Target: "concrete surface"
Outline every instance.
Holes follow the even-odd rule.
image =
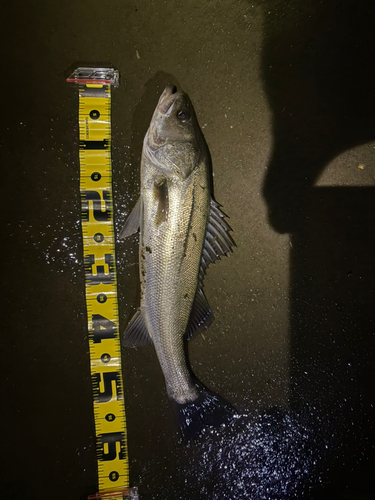
[[[332,452],[322,464],[321,479],[304,492],[304,498],[374,499],[373,481],[375,432],[373,424],[374,286],[374,140],[374,6],[369,2],[294,0],[136,2],[130,0],[86,1],[35,2],[9,4],[2,20],[3,73],[2,84],[2,204],[3,208],[2,425],[3,465],[0,472],[4,499],[83,499],[96,491],[96,468],[80,233],[77,92],[64,80],[76,65],[112,65],[121,71],[121,86],[113,92],[112,111],[115,217],[118,230],[138,197],[140,156],[143,138],[159,94],[169,81],[189,93],[212,155],[215,196],[229,217],[237,247],[233,254],[210,267],[204,287],[216,319],[206,334],[190,343],[190,363],[200,380],[236,405],[239,411],[260,414],[273,406],[309,416],[319,441],[332,444]],[[123,351],[132,484],[139,484],[143,498],[187,498],[176,464],[189,460],[179,439],[166,396],[162,375],[153,349]],[[120,313],[125,323],[138,305],[137,238],[117,243]],[[335,429],[335,447],[321,429]],[[161,493],[164,484],[176,481],[176,487]],[[192,485],[189,495],[201,498]]]

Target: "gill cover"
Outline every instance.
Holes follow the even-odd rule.
[[[155,110],[147,133],[144,140],[144,154],[152,164],[158,168],[167,176],[184,180],[188,177],[201,160],[202,152],[206,147],[202,132],[199,127],[193,106],[187,94],[181,91],[177,92],[174,86],[169,85],[164,91]]]

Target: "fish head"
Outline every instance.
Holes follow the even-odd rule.
[[[166,175],[184,180],[190,176],[194,169],[200,162],[203,154],[207,147],[201,130],[199,126],[193,106],[187,94],[181,91],[177,91],[176,87],[170,84],[165,89],[161,95],[153,116],[147,133],[144,140],[143,153],[152,163]]]

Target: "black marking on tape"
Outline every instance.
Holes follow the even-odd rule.
[[[93,238],[95,242],[100,243],[104,240],[104,235],[101,233],[96,233]]]
[[[100,112],[97,110],[94,110],[90,111],[89,115],[91,119],[96,120],[100,117]]]
[[[111,360],[111,356],[107,353],[105,353],[101,355],[101,361],[106,364],[107,363]]]
[[[106,302],[107,301],[107,297],[106,294],[102,293],[98,294],[97,298],[97,302],[102,304]]]
[[[85,85],[80,85],[79,90],[79,94],[80,98],[87,98],[87,97],[91,98],[95,97],[104,98],[110,98],[110,95],[108,91],[107,93],[108,87],[108,85],[104,85],[100,87],[88,87]]]
[[[100,173],[98,172],[93,172],[91,175],[91,179],[95,182],[99,181],[101,178],[102,177]]]
[[[118,328],[117,324],[103,316],[99,314],[92,314],[92,329],[89,334],[90,340],[91,338],[94,344],[101,343],[102,340],[110,339],[114,339],[118,337]]]
[[[84,141],[80,140],[79,143],[79,148],[85,150],[106,150],[109,148],[110,142],[107,138],[102,141],[98,141],[88,140]]]
[[[112,433],[107,433],[98,435],[97,442],[98,458],[102,461],[111,461],[117,458],[123,460],[127,457],[125,442],[125,434],[122,432],[114,432]],[[120,449],[121,450],[117,451],[117,443],[121,444],[120,445]],[[104,445],[107,445],[107,452],[104,451]]]
[[[109,284],[114,283],[116,278],[115,273],[115,269],[114,254],[104,254],[105,265],[96,264],[96,258],[98,257],[93,254],[90,254],[84,257],[84,261],[86,280],[87,284],[93,285],[104,284]]]
[[[111,192],[107,190],[102,190],[103,196],[103,200],[105,203],[105,210],[102,210],[102,200],[100,192],[93,190],[87,191],[81,191],[81,199],[82,221],[89,221],[89,213],[92,209],[92,214],[95,220],[99,222],[110,221],[112,217],[112,207]],[[90,200],[92,203],[92,208],[90,208]]]
[[[116,471],[111,471],[108,477],[109,477],[110,481],[115,482],[119,479],[120,476],[118,472]]]
[[[115,395],[117,401],[122,400],[122,393],[120,379],[120,373],[117,371],[111,371],[113,372],[96,373],[92,375],[92,381],[94,398],[95,402],[102,404],[111,401]],[[115,380],[116,388],[116,395],[113,394],[112,383]],[[100,382],[102,381],[104,385],[104,390],[102,393],[100,390]]]

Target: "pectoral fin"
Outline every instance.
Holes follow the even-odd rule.
[[[166,222],[168,218],[169,203],[169,199],[168,184],[166,179],[163,178],[157,182],[155,182],[153,192],[154,201],[157,205],[157,209],[154,220],[156,226],[159,226],[162,222]]]
[[[118,236],[120,238],[124,238],[129,236],[135,233],[139,230],[141,218],[141,196],[137,202],[133,209],[126,220],[125,223]]]
[[[128,324],[124,332],[122,342],[123,346],[132,347],[144,346],[152,344],[152,340],[149,334],[142,314],[139,308],[133,317]]]

